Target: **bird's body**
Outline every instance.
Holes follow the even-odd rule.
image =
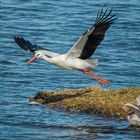
[[[78,70],[82,69],[91,68],[89,69],[95,68],[95,67],[97,63],[97,61],[92,59],[83,60],[79,58],[73,57],[71,58],[70,56],[68,59],[66,54],[61,54],[63,55],[54,56],[56,57],[49,58],[44,55],[45,56],[42,56],[43,59],[51,63],[56,65],[61,68],[71,70]],[[38,53],[43,53],[39,51],[38,51]]]
[[[27,40],[21,37],[14,37],[15,42],[22,48],[25,50],[30,51],[35,53],[35,56],[34,56],[27,62],[30,63],[38,58],[41,58],[47,61],[48,62],[58,66],[64,69],[80,71],[94,79],[98,81],[99,83],[104,84],[110,84],[108,80],[103,79],[99,76],[97,76],[94,72],[90,71],[98,65],[97,60],[92,59],[90,58],[98,46],[104,38],[105,34],[105,33],[107,30],[111,25],[116,18],[114,18],[116,14],[113,14],[112,16],[112,10],[108,11],[106,8],[105,13],[102,9],[98,14],[96,20],[92,27],[85,32],[73,46],[67,53],[63,54],[56,53],[46,49],[41,48],[35,45],[33,45]]]

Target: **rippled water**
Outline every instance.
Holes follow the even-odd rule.
[[[30,106],[27,102],[29,96],[34,96],[38,90],[48,90],[46,91],[68,88],[77,88],[89,86],[96,84],[96,82],[88,77],[78,73],[61,70],[60,69],[41,60],[37,61],[31,65],[26,65],[26,62],[32,55],[22,50],[14,43],[13,38],[14,35],[20,35],[43,47],[62,53],[68,51],[69,49],[84,31],[91,26],[99,10],[104,7],[113,8],[118,14],[118,19],[114,25],[110,29],[107,33],[105,39],[95,53],[93,57],[98,58],[100,62],[99,66],[94,70],[99,74],[107,78],[112,82],[111,88],[116,88],[140,85],[140,29],[140,4],[139,0],[132,0],[122,1],[116,0],[112,1],[108,0],[99,0],[101,1],[89,0],[84,1],[78,0],[73,0],[69,1],[63,0],[60,1],[54,0],[49,1],[45,0],[41,0],[35,1],[31,0],[27,1],[23,0],[5,0],[0,2],[0,79],[1,77],[0,84],[0,139],[5,140],[14,140],[16,139],[21,140],[28,139],[32,140],[61,139],[69,140],[74,139],[97,139],[101,140],[112,139],[126,139],[124,140],[140,139],[139,131],[128,128],[128,124],[127,121],[120,122],[116,120],[111,120],[106,118],[96,117],[92,115],[78,114],[71,114],[56,110],[50,109],[45,106]]]

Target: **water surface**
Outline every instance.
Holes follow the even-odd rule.
[[[45,106],[32,106],[28,105],[27,101],[30,96],[34,96],[38,90],[45,90],[47,91],[58,90],[66,88],[78,88],[96,85],[96,82],[88,77],[79,73],[62,70],[41,60],[37,61],[31,65],[26,65],[26,61],[33,55],[22,50],[14,43],[13,38],[14,35],[20,35],[34,43],[57,52],[62,53],[66,53],[85,30],[91,26],[99,10],[104,7],[113,8],[118,14],[118,18],[115,24],[108,31],[104,40],[93,56],[95,58],[99,58],[99,65],[94,71],[110,80],[112,84],[111,88],[116,88],[138,86],[140,85],[140,33],[140,29],[139,25],[140,21],[140,5],[139,0],[132,0],[122,1],[116,0],[112,1],[108,0],[102,0],[98,1],[92,0],[83,1],[79,0],[75,1],[75,0],[68,1],[64,0],[59,1],[53,0],[50,1],[42,0],[35,1],[31,0],[27,1],[23,0],[5,0],[0,2],[0,30],[0,83],[0,139],[15,140],[16,138],[20,140],[28,139],[32,140],[61,139],[69,140],[76,139],[97,139],[101,140],[112,139],[125,139],[131,140],[140,138],[139,131],[128,128],[128,122],[126,121],[118,122],[120,121],[100,117],[96,117],[92,115],[80,114],[72,114],[57,110],[50,109]]]

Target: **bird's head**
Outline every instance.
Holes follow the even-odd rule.
[[[36,51],[35,57],[40,58],[41,58],[45,55],[41,52],[39,50],[37,53]]]
[[[39,58],[41,58],[45,55],[42,53],[43,52],[37,51],[33,57],[27,62],[28,64],[34,61]]]

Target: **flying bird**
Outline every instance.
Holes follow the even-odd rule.
[[[116,19],[116,12],[114,15],[112,9],[111,10],[105,9],[107,10],[102,10],[98,12],[95,22],[79,39],[72,47],[68,52],[64,54],[60,54],[43,48],[36,45],[33,45],[32,43],[20,36],[14,36],[14,39],[17,44],[23,49],[27,51],[29,51],[35,53],[35,55],[26,63],[30,63],[34,61],[39,58],[41,58],[45,60],[50,63],[54,64],[64,69],[73,70],[81,72],[89,76],[98,82],[103,85],[105,84],[110,85],[110,82],[102,77],[97,75],[96,73],[92,71],[97,65],[98,64],[97,60],[91,59],[91,57],[95,51],[96,49],[104,38],[105,34],[107,30],[112,24]]]

